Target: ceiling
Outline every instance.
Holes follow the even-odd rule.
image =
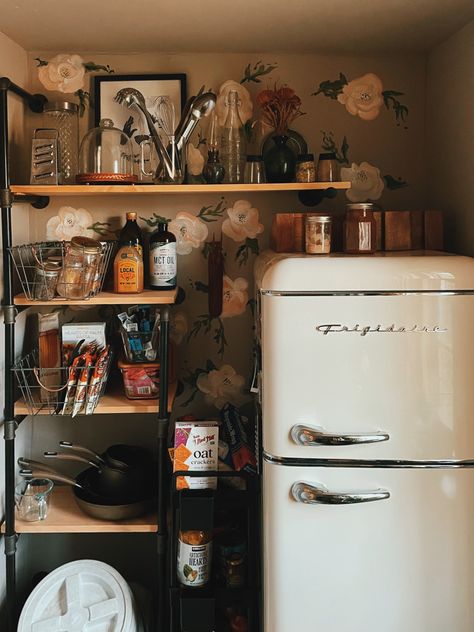
[[[27,50],[74,52],[148,52],[330,52],[349,53],[411,51],[426,51],[445,39],[474,18],[474,0],[134,0],[1,0],[0,30]]]

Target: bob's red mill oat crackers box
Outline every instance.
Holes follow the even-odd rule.
[[[176,421],[175,426],[174,457],[173,462],[173,471],[184,471],[188,470],[199,471],[210,471],[218,469],[218,423],[210,421]],[[179,476],[177,480],[177,489],[215,489],[217,485],[216,477],[201,477]]]

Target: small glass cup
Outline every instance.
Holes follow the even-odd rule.
[[[44,520],[47,516],[49,508],[51,493],[55,484],[51,480],[40,478],[34,478],[24,481],[17,485],[15,489],[15,500],[17,517],[25,521],[31,522]]]

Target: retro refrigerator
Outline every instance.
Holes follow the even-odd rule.
[[[258,258],[255,269],[257,292],[257,339],[261,349],[260,394],[262,417],[264,632],[473,632],[474,621],[474,259],[459,256],[394,254],[368,257],[289,255],[266,252]]]

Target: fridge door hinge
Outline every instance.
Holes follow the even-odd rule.
[[[16,318],[17,312],[18,314],[17,308],[13,305],[7,305],[3,307],[4,311],[4,323],[9,325],[14,324],[15,324]]]
[[[17,547],[16,545],[18,537],[16,533],[12,535],[5,535],[4,538],[4,551],[6,556],[11,556],[16,554]]]
[[[1,189],[0,190],[0,196],[1,206],[4,207],[11,207],[13,204],[14,200],[14,196],[10,189],[8,188],[3,188]]]
[[[8,441],[10,440],[14,440],[16,435],[16,431],[18,427],[18,422],[14,419],[10,420],[6,420],[4,423],[4,440]]]

